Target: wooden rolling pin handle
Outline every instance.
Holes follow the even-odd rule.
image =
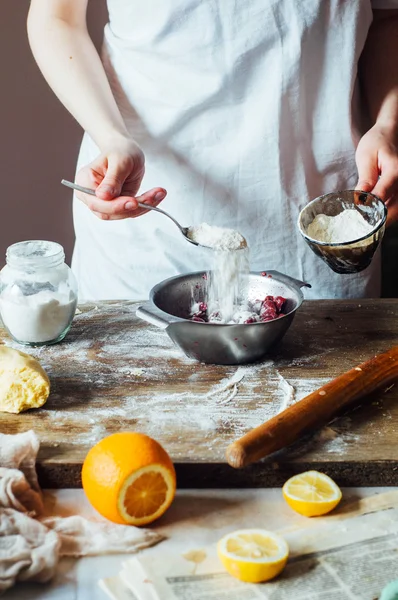
[[[398,379],[398,346],[352,369],[323,386],[263,424],[252,430],[228,447],[226,451],[227,462],[234,468],[241,468],[269,455],[274,452],[290,445],[306,432],[321,427],[330,421],[338,412],[376,390],[386,386]]]

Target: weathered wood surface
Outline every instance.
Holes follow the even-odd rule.
[[[398,340],[398,300],[362,300],[358,301],[308,301],[302,306],[285,338],[264,363],[243,367],[202,365],[186,358],[169,340],[165,332],[140,321],[135,315],[136,304],[129,302],[102,303],[82,306],[65,341],[53,347],[32,348],[26,350],[38,358],[51,377],[52,392],[45,407],[19,415],[0,414],[0,432],[13,433],[34,429],[41,441],[38,468],[41,484],[48,487],[74,487],[80,485],[80,468],[86,452],[96,441],[113,432],[129,429],[145,432],[161,442],[175,461],[180,487],[248,487],[280,485],[291,474],[310,468],[320,469],[334,477],[340,485],[398,485],[398,385],[377,394],[327,427],[263,461],[237,471],[227,465],[224,457],[225,447],[244,433],[341,373],[396,344]],[[18,348],[0,328],[0,341]]]

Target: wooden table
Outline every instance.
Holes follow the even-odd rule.
[[[360,406],[294,446],[243,470],[234,470],[225,463],[224,454],[227,445],[253,427],[261,423],[339,374],[396,344],[398,337],[398,300],[308,301],[303,304],[285,338],[264,363],[240,367],[203,365],[186,358],[171,342],[164,331],[148,325],[135,317],[136,304],[129,302],[112,302],[81,306],[66,340],[57,346],[27,349],[38,358],[51,377],[52,392],[45,407],[18,415],[0,414],[0,432],[13,433],[34,429],[41,441],[38,469],[41,485],[47,487],[79,487],[81,464],[89,448],[102,437],[121,430],[142,431],[156,438],[166,447],[175,463],[180,487],[270,487],[282,484],[290,475],[308,469],[319,469],[331,475],[342,486],[398,485],[398,386],[384,390],[363,402]],[[0,328],[0,341],[18,348]]]

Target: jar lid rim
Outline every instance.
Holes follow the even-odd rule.
[[[6,256],[7,262],[29,264],[38,264],[47,263],[55,261],[63,261],[65,256],[63,247],[59,243],[50,241],[40,240],[28,240],[13,244],[7,248]]]

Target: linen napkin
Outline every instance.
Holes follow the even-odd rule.
[[[32,430],[24,433],[14,435],[0,434],[0,594],[18,581],[28,581],[45,582],[52,578],[55,572],[59,558],[63,556],[74,556],[97,555],[111,553],[133,553],[157,543],[163,539],[162,535],[149,530],[105,522],[89,521],[81,516],[59,517],[45,517],[42,494],[38,482],[35,467],[39,444],[38,438]]]

